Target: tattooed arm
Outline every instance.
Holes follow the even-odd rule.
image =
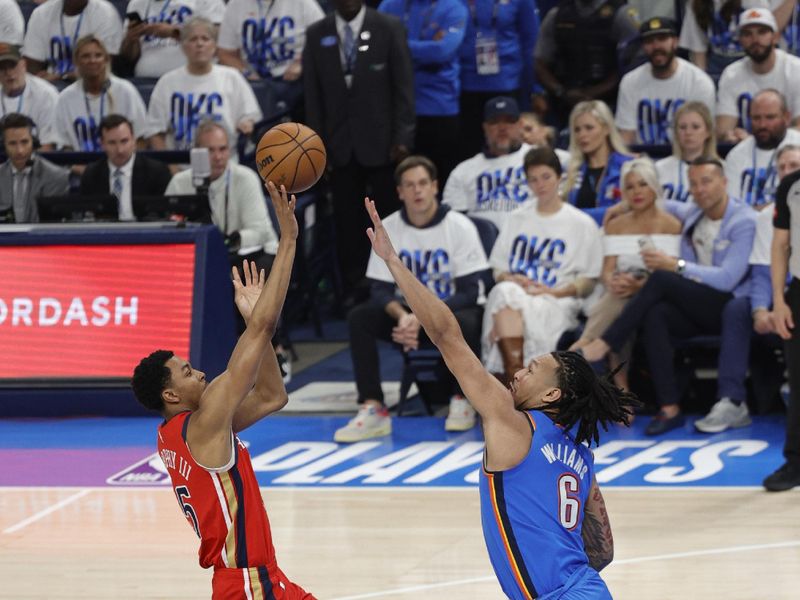
[[[585,509],[582,527],[582,536],[590,566],[599,572],[613,561],[613,538],[608,515],[603,497],[596,479],[593,479]]]

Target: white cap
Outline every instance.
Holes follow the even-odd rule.
[[[750,25],[762,25],[768,27],[774,32],[778,31],[777,23],[773,14],[768,8],[752,8],[743,11],[740,15],[738,30],[741,31],[743,27]]]

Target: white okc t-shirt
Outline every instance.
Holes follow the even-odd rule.
[[[16,45],[22,45],[25,31],[25,24],[23,16],[18,4],[15,0],[0,0],[0,43],[4,43]]]
[[[678,66],[673,76],[667,79],[659,79],[653,76],[651,64],[646,63],[626,74],[621,80],[616,111],[616,124],[619,129],[635,131],[637,144],[669,144],[671,140],[671,128],[675,112],[683,103],[690,101],[700,101],[707,105],[713,116],[716,100],[716,91],[713,81],[703,70],[680,58],[676,58]]]
[[[0,103],[3,117],[10,113],[21,113],[32,119],[36,126],[34,132],[41,144],[57,144],[58,140],[55,130],[56,106],[59,94],[57,88],[49,82],[31,74],[26,74],[26,81],[24,91],[19,95],[11,98],[0,90]]]
[[[47,62],[49,72],[61,75],[74,70],[72,55],[75,44],[81,37],[91,34],[101,40],[109,54],[118,54],[122,38],[122,24],[118,12],[108,0],[89,0],[83,11],[79,15],[67,16],[63,14],[63,0],[49,0],[36,8],[31,15],[24,41],[23,55],[42,62]]]
[[[551,288],[574,282],[578,276],[593,278],[600,277],[603,259],[603,249],[601,233],[594,219],[583,211],[565,202],[557,213],[546,215],[540,214],[534,205],[529,206],[515,213],[513,218],[502,228],[492,250],[489,261],[493,271],[520,273]]]
[[[202,17],[218,25],[222,22],[225,11],[225,6],[222,0],[130,0],[126,9],[126,14],[137,13],[145,23],[164,23],[177,26],[181,26],[193,17]],[[141,55],[135,66],[135,77],[158,77],[171,70],[184,65],[187,61],[178,39],[156,37],[147,35],[140,38]],[[129,25],[127,18],[125,24],[126,32]]]
[[[793,128],[789,128],[784,138],[776,149],[761,149],[756,147],[755,138],[751,135],[740,142],[727,154],[725,164],[725,171],[728,182],[727,192],[729,196],[739,199],[743,202],[755,207],[770,203],[775,201],[775,196],[779,182],[777,170],[776,157],[778,149],[786,144],[800,145],[800,131]]]
[[[524,156],[532,147],[523,143],[518,150],[509,154],[497,157],[488,157],[482,152],[456,166],[448,178],[443,193],[443,203],[450,205],[454,209],[478,217],[492,221],[500,228],[508,219],[510,213],[516,210],[532,199],[533,195],[528,186],[523,166]]]
[[[673,155],[655,162],[656,169],[663,192],[663,198],[666,200],[674,200],[682,202],[694,201],[690,191],[688,175],[688,163],[685,161]]]
[[[281,77],[289,65],[301,56],[305,42],[306,30],[309,25],[323,18],[324,14],[317,0],[230,0],[225,11],[225,15],[220,28],[218,43],[219,47],[228,50],[239,50],[243,61],[255,72],[263,78]]]
[[[80,79],[63,90],[59,95],[56,106],[56,132],[59,148],[69,147],[77,151],[101,151],[99,135],[99,124],[104,117],[111,114],[121,114],[128,118],[133,125],[135,137],[140,138],[149,136],[144,103],[137,89],[128,81],[111,75],[107,89],[98,95],[86,94]]]
[[[446,300],[456,292],[456,279],[489,268],[476,226],[468,217],[451,209],[439,223],[429,227],[417,228],[403,221],[400,210],[383,219],[384,226],[400,258],[409,270],[441,300]],[[365,277],[380,281],[394,283],[394,279],[383,261],[372,250]]]
[[[209,115],[223,123],[231,135],[235,136],[237,125],[241,120],[251,118],[257,122],[262,118],[260,107],[250,85],[237,69],[214,64],[210,73],[203,75],[192,75],[185,66],[172,70],[161,77],[153,90],[148,109],[148,121],[151,134],[167,133],[167,149],[188,149],[193,146],[195,129],[203,118]]]
[[[747,57],[740,59],[726,67],[719,80],[717,115],[737,116],[746,130],[750,131],[749,109],[752,98],[761,90],[772,88],[782,93],[786,98],[792,118],[800,117],[800,59],[776,48],[776,60],[773,69],[764,75],[753,73],[751,66],[751,60]]]

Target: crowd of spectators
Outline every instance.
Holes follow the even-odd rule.
[[[720,339],[717,403],[694,427],[704,433],[750,424],[745,382],[752,336],[792,339],[792,299],[782,300],[786,274],[795,275],[789,256],[794,172],[800,159],[800,9],[797,0],[701,0],[637,2],[633,0],[329,0],[47,0],[43,2],[0,0],[0,97],[5,161],[0,167],[0,223],[38,222],[37,199],[74,192],[115,196],[119,221],[138,221],[134,197],[207,193],[212,221],[223,233],[233,260],[251,256],[268,268],[277,239],[252,162],[252,150],[261,133],[278,119],[303,120],[321,135],[328,152],[327,176],[319,189],[328,193],[335,231],[336,275],[342,282],[342,305],[348,309],[355,377],[362,409],[335,439],[348,442],[391,433],[378,375],[374,340],[387,338],[407,352],[426,342],[418,322],[369,253],[362,199],[371,196],[413,272],[455,311],[472,344],[496,376],[508,382],[536,355],[555,349],[572,332],[572,347],[594,361],[609,361],[619,385],[627,386],[631,349],[638,346],[653,379],[659,411],[646,428],[654,436],[684,425],[673,358],[679,346],[701,334]],[[184,150],[207,148],[212,172],[204,188],[179,164],[164,165],[146,151]],[[474,413],[454,382],[447,428],[460,431],[474,426]],[[787,464],[767,488],[800,484],[800,448],[787,449]],[[59,150],[97,154],[74,165],[57,166]],[[790,415],[800,420],[800,384],[790,390]],[[486,226],[498,240],[486,247]]]

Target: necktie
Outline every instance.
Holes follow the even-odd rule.
[[[122,174],[122,169],[116,168],[113,174],[112,187],[112,194],[116,196],[119,199],[121,199],[123,187]]]
[[[350,24],[345,24],[345,32],[343,49],[345,57],[346,69],[347,74],[351,74],[355,65],[355,60],[356,56],[355,51],[355,36]]]
[[[112,184],[112,194],[117,198],[118,204],[118,215],[122,216],[122,199],[123,183],[122,176],[123,174],[120,168],[116,168],[113,173]]]

